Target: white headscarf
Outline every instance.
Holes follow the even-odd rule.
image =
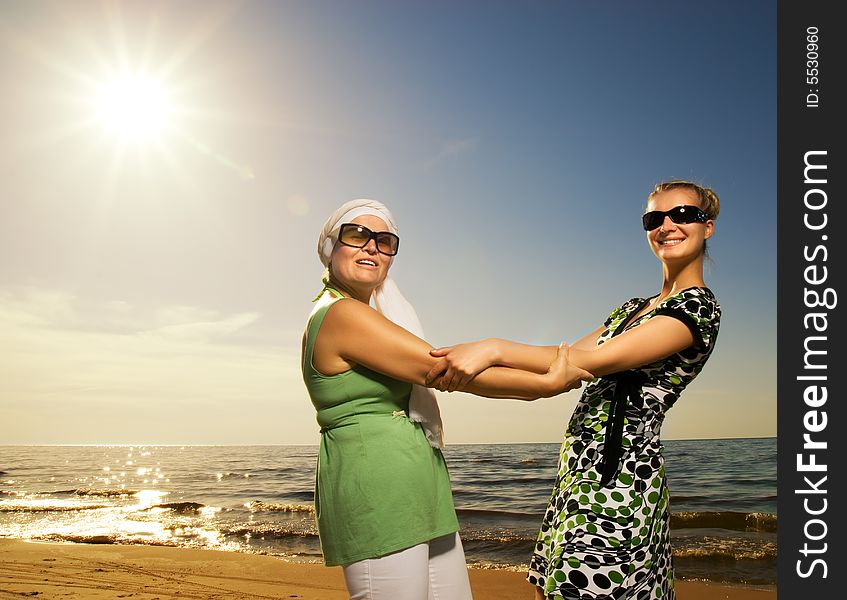
[[[383,220],[391,232],[397,234],[398,230],[393,217],[385,205],[378,201],[366,199],[357,199],[345,203],[328,218],[323,227],[317,245],[317,251],[322,264],[328,268],[331,255],[336,242],[341,224],[350,222],[358,216],[373,215]],[[374,308],[391,321],[423,339],[424,335],[419,319],[414,308],[401,293],[397,285],[389,276],[375,289],[371,299]],[[441,417],[434,390],[418,385],[413,385],[409,405],[409,419],[420,423],[431,446],[438,448],[443,448],[443,434]]]

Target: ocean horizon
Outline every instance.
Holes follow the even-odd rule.
[[[0,446],[0,537],[78,543],[171,545],[265,554],[296,562],[322,562],[314,519],[313,488],[318,445],[134,444],[18,444]],[[776,584],[776,437],[664,440],[667,473],[670,487],[671,531],[676,576],[681,579],[750,585]],[[558,443],[452,444],[444,449],[469,566],[525,570],[555,476],[559,447]]]
[[[0,444],[0,448],[11,447],[77,446],[98,447],[104,446],[117,447],[171,447],[178,446],[182,447],[193,446],[228,447],[268,447],[273,446],[296,447],[317,447],[319,443],[292,443],[288,444],[274,443],[214,443],[210,442],[198,443],[163,443],[141,442],[102,442],[98,443],[82,442],[44,442],[40,443],[22,443]],[[703,438],[663,438],[662,442],[693,441],[744,440],[776,440],[777,436],[746,436]],[[446,446],[513,445],[511,446],[555,444],[559,445],[562,441],[536,442],[525,441],[521,442],[500,442],[496,443],[480,442],[452,442]]]

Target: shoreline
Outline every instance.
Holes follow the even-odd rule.
[[[225,600],[245,599],[294,598],[301,600],[344,600],[348,598],[340,567],[326,567],[319,563],[291,562],[275,556],[220,550],[129,544],[92,544],[47,542],[0,538],[0,593],[51,600],[81,598],[129,598],[143,600],[187,598]],[[532,591],[522,572],[500,569],[471,567],[468,571],[476,600],[531,600]],[[676,590],[678,600],[776,600],[776,586],[752,586],[694,581],[677,581]]]

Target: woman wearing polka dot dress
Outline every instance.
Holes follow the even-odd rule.
[[[666,413],[704,366],[715,345],[721,314],[720,306],[703,279],[703,261],[719,210],[719,200],[712,190],[688,181],[676,180],[660,184],[650,193],[642,222],[650,248],[662,264],[662,291],[649,298],[632,298],[613,310],[604,323],[570,347],[569,362],[596,376],[587,385],[569,423],[561,450],[557,476],[530,563],[527,580],[535,587],[535,599],[675,599],[669,530],[669,497],[659,432]],[[443,391],[462,389],[474,376],[490,366],[498,365],[536,371],[548,368],[557,347],[530,346],[504,340],[491,339],[434,350],[432,355],[447,357],[447,370],[432,370],[427,378]]]

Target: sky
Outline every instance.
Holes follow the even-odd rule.
[[[575,340],[594,329],[624,300],[659,293],[662,272],[639,224],[647,194],[661,180],[688,178],[714,188],[722,203],[704,276],[723,309],[719,338],[708,364],[668,414],[661,433],[665,439],[756,437],[776,435],[776,2],[569,1],[493,2],[284,1],[64,2],[5,0],[0,18],[0,332],[0,416],[5,444],[315,444],[320,435],[299,367],[300,340],[322,273],[315,246],[322,223],[343,201],[365,197],[384,201],[397,219],[402,243],[390,273],[419,313],[428,342],[437,346],[494,336],[542,345]],[[439,393],[447,443],[559,442],[580,393],[574,391],[532,403]]]

